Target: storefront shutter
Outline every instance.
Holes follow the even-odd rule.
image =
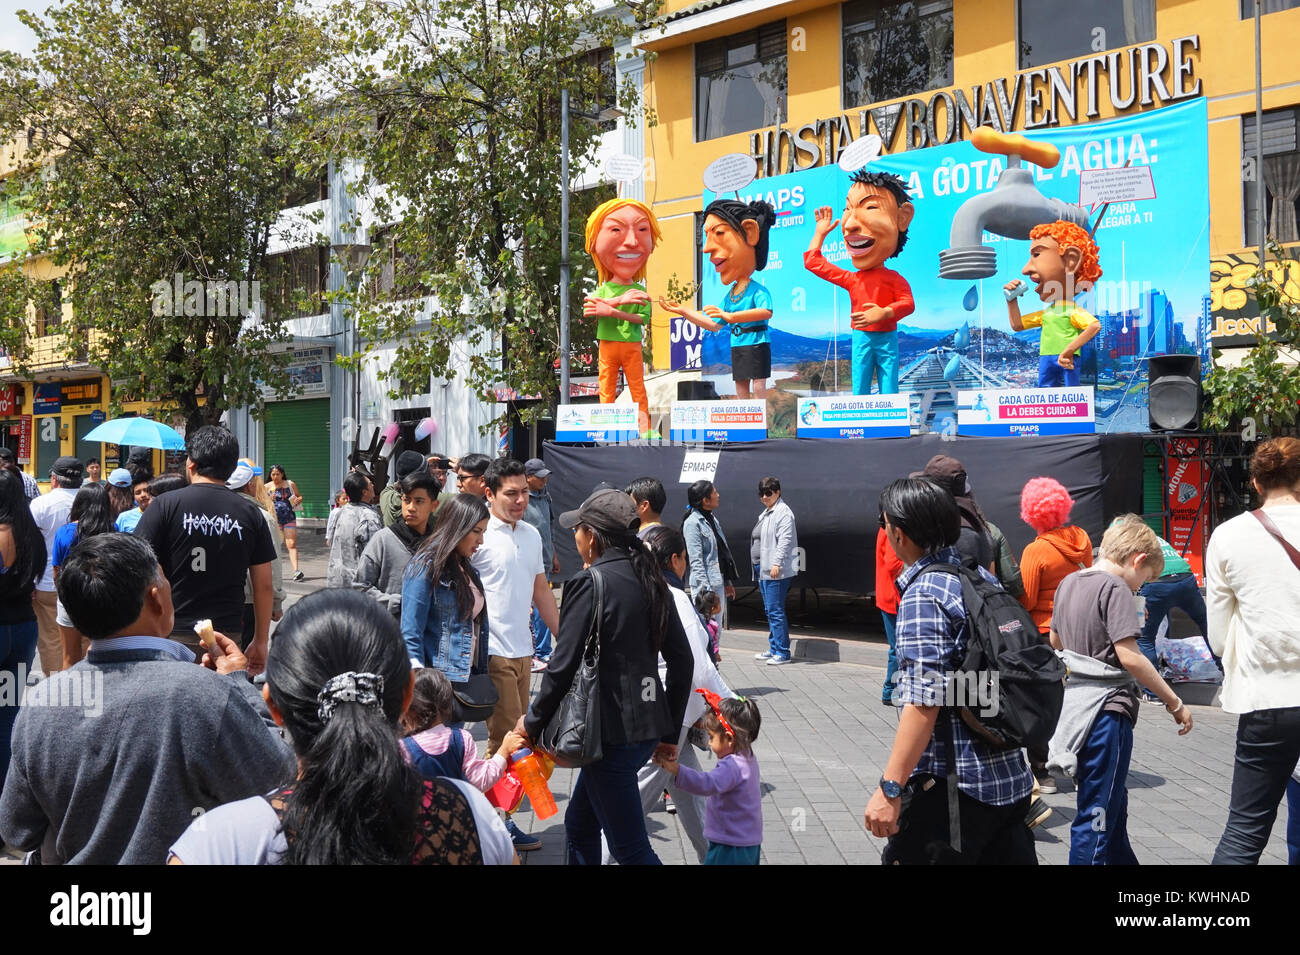
[[[300,517],[324,518],[328,516],[331,494],[329,483],[330,399],[316,399],[268,403],[264,427],[264,459],[260,462],[264,469],[264,479],[269,480],[270,466],[278,464],[284,468],[288,478],[296,484],[303,501],[297,512]]]

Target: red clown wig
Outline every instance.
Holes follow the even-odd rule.
[[[1092,284],[1101,277],[1102,271],[1099,265],[1099,248],[1087,231],[1075,224],[1061,220],[1036,226],[1030,232],[1030,239],[1050,237],[1056,240],[1062,253],[1068,247],[1074,247],[1081,252],[1081,260],[1075,275],[1075,282]]]
[[[1074,502],[1065,487],[1051,477],[1038,477],[1027,482],[1021,493],[1020,511],[1022,519],[1039,534],[1064,526],[1068,521]]]

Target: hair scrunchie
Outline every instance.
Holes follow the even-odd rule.
[[[318,694],[318,716],[322,724],[328,724],[340,702],[355,702],[365,706],[381,707],[384,688],[384,679],[382,675],[374,673],[360,673],[349,671],[330,678],[324,685]]]

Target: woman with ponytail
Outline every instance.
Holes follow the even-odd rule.
[[[556,647],[538,693],[515,729],[529,741],[536,740],[554,717],[581,664],[594,612],[594,574],[600,574],[603,593],[598,626],[601,760],[582,768],[573,789],[565,819],[568,864],[597,865],[602,862],[601,835],[603,831],[613,858],[621,865],[661,863],[648,842],[637,774],[655,753],[675,759],[680,729],[692,686],[693,658],[674,603],[657,562],[636,535],[637,513],[630,497],[618,489],[606,488],[594,492],[578,509],[560,515],[560,526],[574,529],[578,553],[588,568],[566,583]],[[665,660],[665,680],[660,680],[659,655]]]
[[[375,602],[357,591],[326,589],[303,598],[286,613],[267,658],[265,694],[272,717],[285,730],[298,758],[298,776],[268,795],[225,804],[199,818],[172,848],[172,862],[191,864],[509,864],[515,859],[508,833],[483,796],[466,782],[443,779],[424,781],[404,757],[399,741],[399,720],[412,697],[412,669],[395,619]]]

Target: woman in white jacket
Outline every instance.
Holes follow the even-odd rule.
[[[1278,808],[1300,753],[1300,552],[1300,439],[1278,438],[1260,443],[1250,462],[1250,475],[1262,502],[1259,511],[1243,514],[1219,526],[1211,537],[1206,558],[1208,636],[1212,650],[1221,657],[1225,672],[1220,704],[1227,713],[1239,714],[1228,823],[1213,858],[1214,865],[1256,865],[1272,831]]]
[[[708,654],[708,636],[684,586],[684,576],[688,567],[686,544],[680,532],[664,525],[649,528],[643,541],[662,570],[691,649],[693,660],[692,687],[708,689],[724,698],[734,698],[736,694],[725,683]],[[702,862],[707,851],[707,843],[703,833],[706,803],[704,798],[677,789],[674,777],[651,760],[638,772],[638,786],[644,811],[648,813],[659,801],[666,788],[677,807],[677,817]],[[678,763],[696,769],[700,768],[696,748],[688,738],[693,725],[704,715],[707,706],[702,695],[691,692],[678,741]],[[662,680],[665,676],[666,665],[661,655],[659,662]],[[608,864],[611,859],[606,846],[603,861]]]
[[[758,583],[769,625],[769,650],[756,654],[756,659],[766,661],[768,665],[781,665],[791,662],[789,630],[785,607],[786,599],[792,580],[796,573],[796,554],[798,547],[795,518],[791,509],[782,499],[779,479],[765,476],[759,483],[759,495],[765,506],[751,533],[751,564],[754,578]]]

